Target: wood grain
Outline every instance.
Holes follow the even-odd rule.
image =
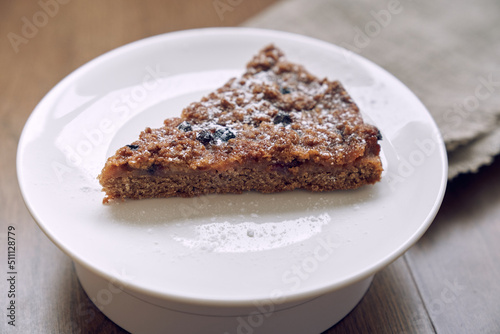
[[[441,210],[430,228],[418,244],[409,251],[407,255],[409,265],[412,271],[431,319],[438,333],[500,333],[500,160],[498,157],[494,164],[482,170],[479,175],[464,175],[450,184]]]
[[[39,101],[57,82],[84,63],[109,50],[138,39],[165,32],[200,27],[236,25],[272,4],[273,0],[245,1],[219,16],[212,1],[131,1],[63,1],[61,5],[52,8],[53,14],[27,37],[23,37],[23,25],[26,21],[41,20],[42,7],[38,1],[0,1],[0,63],[2,74],[0,78],[0,209],[1,235],[0,264],[6,259],[6,228],[10,225],[16,229],[19,280],[17,287],[18,318],[15,328],[6,324],[5,311],[1,312],[0,333],[126,333],[102,314],[88,298],[79,284],[71,261],[38,228],[25,207],[17,184],[15,164],[17,144],[26,119]],[[336,326],[325,332],[329,334],[348,333],[500,333],[500,204],[500,159],[482,170],[479,174],[460,177],[451,183],[442,209],[428,232],[408,253],[377,274],[367,294],[356,308]],[[0,279],[0,307],[4,309],[7,281]],[[13,33],[25,39],[17,46],[12,40]]]
[[[351,313],[335,326],[324,334],[352,333],[434,333],[433,327],[412,277],[411,273],[403,256],[376,275],[371,287],[360,303]]]

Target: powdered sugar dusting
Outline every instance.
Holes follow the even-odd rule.
[[[263,223],[248,222],[238,223],[232,223],[227,221],[217,222],[194,226],[194,237],[180,236],[173,236],[174,240],[189,248],[213,252],[237,253],[241,252],[260,251],[278,248],[301,242],[321,232],[323,227],[331,221],[331,217],[328,213],[324,213],[317,216],[312,215],[291,220]]]

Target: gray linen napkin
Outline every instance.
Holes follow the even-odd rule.
[[[450,179],[463,172],[476,172],[480,166],[490,163],[495,155],[500,152],[500,2],[496,0],[417,1],[407,0],[353,0],[349,1],[319,0],[284,0],[244,23],[243,26],[266,28],[292,32],[310,36],[336,44],[371,60],[395,75],[413,91],[427,107],[441,130],[448,151]]]

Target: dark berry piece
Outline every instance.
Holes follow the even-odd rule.
[[[287,94],[291,93],[290,89],[287,87],[282,87],[281,86],[280,91],[282,94]]]
[[[150,166],[147,170],[148,174],[153,175],[154,175],[159,168],[159,166],[154,164]]]
[[[381,134],[380,130],[378,130],[377,134],[376,138],[377,136],[377,140],[382,140],[383,138],[382,134]]]
[[[207,145],[208,144],[213,140],[213,136],[211,132],[207,130],[202,130],[197,134],[196,139],[202,143],[203,145]]]
[[[343,141],[345,139],[344,126],[338,126],[337,128],[337,132],[341,137]]]
[[[139,145],[125,145],[128,147],[132,150],[137,150],[139,147]]]
[[[289,114],[285,112],[281,111],[279,111],[277,115],[274,118],[273,123],[276,124],[282,123],[283,125],[287,125],[293,122]]]
[[[186,121],[184,121],[178,125],[178,129],[186,132],[191,131],[192,131],[192,127],[190,123]]]
[[[226,128],[222,128],[224,129],[219,129],[215,132],[214,137],[217,138],[218,138],[225,142],[229,141],[231,139],[236,137],[236,136],[233,132]]]

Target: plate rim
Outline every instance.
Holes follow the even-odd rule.
[[[39,227],[50,240],[62,251],[72,259],[92,272],[107,279],[124,284],[126,288],[149,296],[163,298],[183,303],[211,306],[229,307],[254,305],[255,299],[240,299],[236,300],[224,299],[198,298],[155,291],[136,284],[132,284],[98,269],[87,263],[69,249],[55,236],[47,229],[43,220],[37,215],[36,210],[30,202],[23,179],[23,168],[21,163],[26,134],[29,129],[38,109],[43,107],[49,98],[55,95],[77,76],[105,61],[135,48],[160,42],[165,39],[180,38],[196,35],[246,35],[267,34],[316,44],[350,54],[357,59],[371,64],[398,82],[413,95],[409,88],[393,75],[375,63],[359,55],[337,45],[314,38],[294,33],[268,29],[240,27],[215,27],[184,30],[165,33],[141,39],[115,48],[85,63],[70,73],[55,85],[40,101],[29,116],[23,128],[18,144],[16,159],[16,168],[18,181],[23,200],[29,212]],[[437,214],[443,200],[447,184],[447,173],[448,167],[446,150],[442,136],[436,123],[427,109],[417,97],[414,97],[419,101],[429,117],[433,128],[432,133],[436,136],[438,153],[441,161],[441,177],[437,199],[421,225],[407,241],[384,258],[361,271],[337,282],[320,288],[286,294],[286,302],[294,302],[337,290],[367,278],[393,262],[418,241],[428,228]]]

